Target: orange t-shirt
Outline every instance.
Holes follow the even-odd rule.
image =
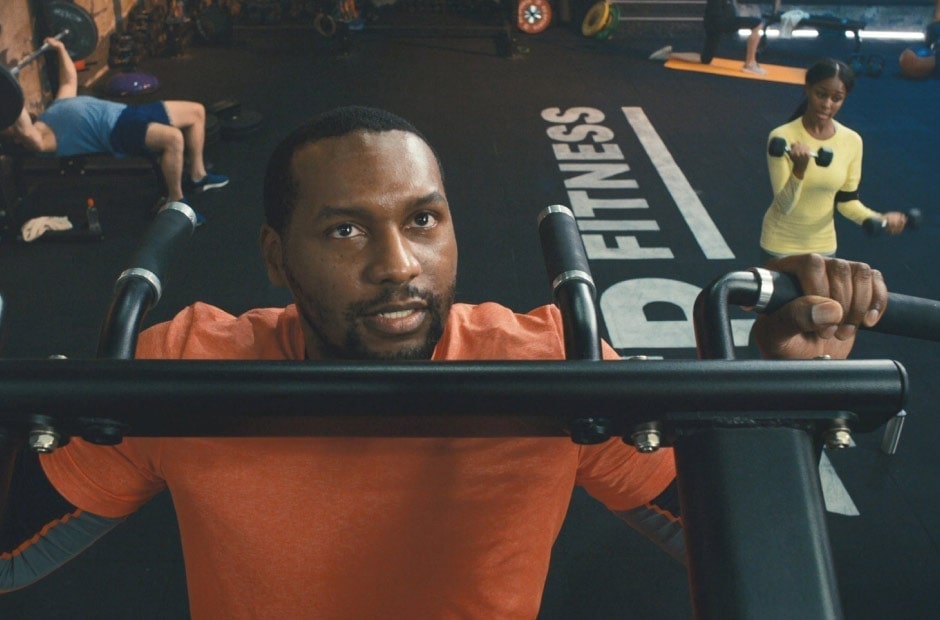
[[[94,446],[77,439],[41,460],[49,479],[70,502],[89,512],[111,518],[130,514],[164,488],[170,489],[178,516],[193,618],[462,618],[536,618],[553,544],[563,522],[574,484],[579,484],[614,511],[627,510],[653,499],[676,475],[670,449],[644,455],[618,440],[582,447],[565,438],[130,438],[115,447]],[[138,358],[304,359],[304,341],[295,307],[260,309],[235,317],[206,304],[197,304],[140,335]],[[564,359],[563,334],[558,310],[548,305],[522,316],[496,304],[454,305],[434,360]]]

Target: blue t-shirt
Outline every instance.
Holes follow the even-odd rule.
[[[99,99],[87,96],[75,96],[54,101],[38,119],[50,127],[55,135],[57,145],[56,156],[68,156],[91,153],[114,152],[110,139],[111,133],[120,115],[127,106],[123,104]]]

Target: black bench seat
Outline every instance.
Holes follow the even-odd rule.
[[[837,17],[832,15],[812,15],[801,20],[793,29],[794,31],[802,29],[831,30],[854,33],[855,52],[859,51],[861,46],[860,31],[866,27],[866,23],[858,20]],[[765,21],[766,26],[781,24],[781,13],[776,14],[766,14],[762,16]],[[766,28],[761,37],[760,49],[764,49],[767,43]]]

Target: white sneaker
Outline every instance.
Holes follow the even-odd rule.
[[[742,71],[748,73],[759,75],[766,75],[766,70],[762,68],[759,64],[756,63],[752,64],[746,64],[742,67]]]
[[[657,50],[651,54],[648,58],[650,60],[663,61],[668,60],[669,56],[673,50],[672,46],[666,46]]]

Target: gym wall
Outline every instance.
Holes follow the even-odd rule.
[[[10,69],[36,49],[33,38],[34,26],[33,11],[27,2],[0,2],[0,62]],[[26,108],[37,113],[42,110],[43,93],[39,77],[39,64],[34,62],[24,68],[18,76],[24,92]]]

